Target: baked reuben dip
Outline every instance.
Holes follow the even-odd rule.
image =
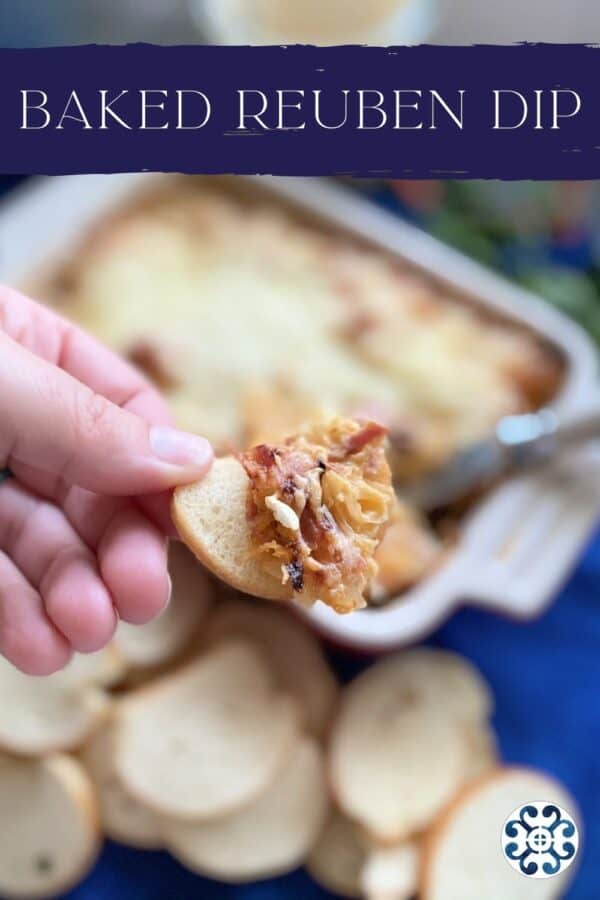
[[[279,445],[261,444],[240,455],[240,460],[250,480],[247,513],[256,553],[267,568],[285,584],[289,583],[298,599],[309,604],[319,599],[341,614],[366,606],[365,595],[378,570],[374,555],[388,523],[394,503],[390,469],[385,454],[386,428],[376,423],[336,417],[325,424],[312,425]]]

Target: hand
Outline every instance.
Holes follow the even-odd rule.
[[[112,637],[119,617],[130,623],[144,624],[162,611],[169,599],[170,582],[167,570],[167,535],[172,530],[168,509],[170,488],[203,477],[212,463],[212,450],[205,439],[170,429],[169,411],[159,395],[136,370],[59,316],[11,290],[0,288],[0,471],[7,466],[15,476],[0,483],[0,653],[27,674],[46,675],[65,666],[74,650],[86,653],[101,649]]]

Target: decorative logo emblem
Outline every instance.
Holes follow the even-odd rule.
[[[528,877],[537,879],[553,877],[568,868],[576,856],[579,845],[578,830],[574,820],[567,811],[555,804],[547,801],[535,801],[514,810],[505,821],[502,832],[502,847],[504,855],[511,867]]]

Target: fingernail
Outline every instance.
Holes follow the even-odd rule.
[[[149,439],[151,448],[156,457],[173,465],[185,467],[191,466],[201,468],[205,467],[212,459],[213,453],[211,446],[205,438],[185,432],[163,427],[152,427],[150,431]]]

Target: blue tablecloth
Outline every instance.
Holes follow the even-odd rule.
[[[579,873],[568,895],[569,900],[597,900],[600,896],[600,532],[560,596],[543,617],[526,626],[476,609],[463,609],[430,638],[429,643],[454,649],[473,660],[489,680],[496,697],[495,727],[498,733],[502,755],[506,761],[539,767],[561,779],[575,796],[581,808],[586,829]],[[247,886],[228,887],[192,876],[165,854],[138,852],[108,844],[98,865],[86,883],[68,895],[69,900],[262,900],[324,900],[332,896],[319,889],[302,870],[279,879]],[[343,679],[349,678],[368,663],[336,654],[332,660]]]

